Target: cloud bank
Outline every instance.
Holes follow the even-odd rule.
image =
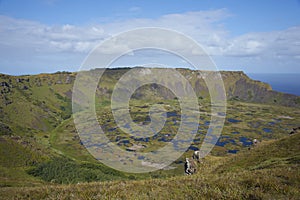
[[[60,67],[67,70],[75,70],[81,63],[87,54],[100,43],[106,39],[120,32],[141,27],[158,27],[170,29],[183,33],[197,41],[206,51],[210,55],[217,58],[219,67],[222,69],[223,62],[229,65],[231,61],[233,66],[243,65],[245,71],[251,71],[251,66],[246,66],[250,59],[258,65],[266,65],[266,69],[271,70],[267,67],[271,65],[280,71],[282,69],[280,64],[288,64],[290,72],[294,70],[300,72],[299,66],[300,56],[300,26],[292,27],[282,30],[276,30],[268,32],[255,32],[233,37],[224,24],[225,20],[233,16],[225,9],[220,9],[216,10],[203,11],[164,15],[156,19],[138,18],[101,24],[75,25],[68,24],[60,25],[48,25],[33,21],[21,19],[17,19],[5,16],[0,16],[0,72],[5,73],[14,73],[16,74],[25,72],[30,73],[45,72],[55,70],[59,70]],[[113,53],[123,47],[108,47],[107,53]],[[142,39],[134,41],[143,43]],[[138,8],[131,8],[137,11]],[[188,48],[183,45],[182,48]]]

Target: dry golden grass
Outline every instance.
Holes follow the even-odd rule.
[[[255,149],[235,156],[221,158],[212,156],[205,158],[204,162],[199,167],[198,173],[191,176],[182,176],[165,179],[156,179],[133,181],[117,181],[86,183],[70,185],[49,185],[38,187],[4,188],[0,188],[1,199],[299,199],[300,195],[299,187],[300,183],[299,153],[298,146],[300,133],[271,143],[263,144]],[[252,166],[259,166],[263,162],[284,156],[287,152],[289,156],[285,157],[288,162],[282,162],[281,164],[254,168]],[[280,152],[272,154],[265,149],[276,149]],[[259,162],[250,162],[253,157],[261,157]],[[248,163],[245,168],[244,162]],[[289,148],[282,145],[289,145]],[[286,149],[286,153],[282,152]]]

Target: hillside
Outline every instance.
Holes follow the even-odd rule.
[[[202,77],[206,76],[208,72],[202,72],[185,69],[176,69],[189,80],[199,98],[200,112],[199,128],[191,145],[186,153],[173,163],[168,170],[164,169],[146,174],[131,174],[118,171],[105,166],[92,157],[82,143],[74,125],[71,103],[72,91],[76,73],[62,72],[51,74],[46,74],[19,76],[0,75],[0,89],[1,93],[0,102],[0,187],[33,186],[64,184],[70,184],[87,182],[120,180],[119,181],[177,177],[182,175],[184,156],[190,156],[194,150],[199,149],[210,124],[211,114],[207,88]],[[287,136],[292,128],[300,126],[300,97],[273,91],[269,85],[261,82],[252,80],[242,72],[221,72],[226,90],[228,102],[225,123],[221,136],[211,153],[212,159],[230,156],[242,152],[252,145],[253,137],[265,142],[283,138]],[[111,110],[110,99],[114,86],[121,76],[129,70],[128,68],[106,70],[96,90],[96,110],[99,123],[110,140],[124,150],[131,151],[137,146],[142,147],[140,151],[145,152],[162,147],[173,138],[179,127],[181,114],[178,101],[172,92],[158,85],[146,85],[136,91],[130,103],[131,116],[136,123],[149,123],[149,110],[153,104],[160,104],[166,109],[167,119],[164,128],[154,137],[142,139],[132,137],[120,130],[114,120]],[[145,68],[139,68],[142,72]]]
[[[91,183],[63,186],[59,186],[55,185],[30,188],[4,188],[0,189],[1,193],[5,195],[1,198],[34,199],[65,199],[69,198],[78,199],[174,199],[298,199],[300,195],[299,187],[300,181],[300,154],[299,150],[300,140],[300,134],[299,133],[285,137],[279,140],[268,142],[264,142],[253,149],[245,151],[236,156],[219,158],[210,156],[206,158],[204,162],[200,167],[198,173],[191,176],[186,176],[164,179],[157,179],[137,181],[119,181],[96,183]]]
[[[0,128],[2,135],[16,134],[21,135],[40,134],[51,131],[66,119],[70,118],[72,110],[71,105],[72,88],[77,73],[60,72],[53,74],[43,74],[27,76],[18,76],[0,75],[0,89],[1,93],[0,104],[0,113],[1,117]],[[226,72],[221,72],[226,90],[228,100],[236,100],[248,102],[293,107],[300,108],[300,97],[293,95],[273,91],[269,85],[261,82],[252,80],[242,72]],[[115,84],[123,74],[130,70],[127,68],[122,69],[114,69],[106,70],[97,89],[97,94],[101,104],[109,100],[112,91]],[[206,72],[193,71],[188,69],[178,69],[179,72],[185,76],[193,87],[197,95],[202,98],[208,98],[209,96],[205,83],[201,76],[206,76]],[[142,90],[138,90],[133,97],[139,99],[153,99],[158,96],[165,99],[170,99],[174,98],[172,92],[160,86],[151,87],[146,85]]]

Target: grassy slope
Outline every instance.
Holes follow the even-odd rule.
[[[38,175],[46,180],[51,181],[55,178],[58,183],[78,182],[102,180],[120,179],[113,172],[107,169],[101,164],[93,162],[94,160],[88,153],[79,143],[79,139],[74,131],[74,127],[72,119],[65,120],[50,133],[44,132],[36,133],[34,138],[15,140],[7,136],[2,141],[0,149],[2,153],[0,158],[1,168],[0,181],[2,187],[9,186],[21,186],[40,185],[42,181],[27,174],[27,170],[31,167],[32,162],[26,162],[30,164],[26,166],[25,158],[31,158],[31,154],[35,157],[39,157],[40,153],[36,155],[37,149],[43,150],[42,155],[50,154],[56,158],[61,155],[75,161],[68,163],[75,168],[77,172],[82,170],[86,172],[91,165],[87,167],[85,164],[93,164],[92,168],[97,170],[90,173],[81,174],[81,177],[75,177],[70,173],[66,173],[62,170],[54,176],[49,176],[45,177],[45,174]],[[275,138],[280,138],[287,134],[286,128],[291,127],[295,127],[298,123],[298,111],[291,108],[254,104],[235,102],[229,102],[228,109],[228,118],[242,118],[243,122],[231,125],[226,122],[223,134],[228,135],[233,131],[239,131],[241,133],[233,136],[237,138],[241,136],[256,137],[265,141],[269,139],[261,137],[264,135],[268,136],[269,134],[258,135],[254,130],[248,130],[247,125],[249,122],[253,122],[253,116],[255,116],[257,122],[268,124],[273,118],[277,118],[280,115],[292,118],[282,119],[278,125],[274,124],[269,127],[273,130],[272,135]],[[134,178],[135,179],[142,179],[152,177],[164,177],[171,176],[182,173],[182,167],[179,163],[175,171],[169,170],[141,176],[135,175],[131,175],[123,176],[122,179]],[[266,165],[270,162],[273,165],[280,164],[285,161],[285,158],[281,159],[276,158],[269,161],[264,161],[261,165]],[[215,146],[214,155],[218,155],[222,152],[226,152],[225,147],[219,147]],[[64,168],[61,162],[56,163],[51,163],[47,169],[52,170],[51,166]],[[268,148],[272,154],[281,153],[273,149]],[[28,145],[22,145],[23,140],[28,141]],[[8,160],[12,163],[9,167],[5,164]],[[229,146],[229,148],[243,148],[238,146]],[[242,163],[237,163],[232,169],[238,167]],[[135,107],[139,105],[139,102],[134,102]],[[45,160],[37,160],[44,164]],[[67,176],[72,178],[66,181]],[[242,167],[249,165],[245,163]],[[100,173],[104,177],[99,177]],[[103,174],[103,170],[107,175]],[[5,140],[7,144],[3,143]],[[257,167],[256,164],[253,168]]]
[[[72,166],[76,172],[82,171],[86,172],[92,167],[91,173],[87,173],[81,174],[81,181],[118,179],[118,175],[121,175],[124,179],[129,177],[138,179],[140,178],[159,177],[174,172],[164,171],[140,177],[135,175],[130,175],[118,174],[114,171],[111,171],[102,165],[95,163],[93,158],[88,153],[80,144],[75,132],[73,123],[71,118],[68,118],[70,113],[70,91],[72,88],[72,82],[67,83],[67,77],[74,78],[74,74],[67,73],[45,74],[31,76],[25,76],[19,77],[0,75],[0,81],[10,84],[10,88],[4,87],[5,91],[10,90],[10,92],[1,94],[0,105],[1,126],[6,124],[13,131],[9,134],[22,137],[19,139],[10,138],[3,128],[0,132],[2,136],[0,138],[0,186],[30,186],[46,184],[39,179],[29,175],[27,172],[38,163],[42,165],[46,163],[49,167],[44,169],[53,170],[56,166],[61,169],[67,166]],[[241,135],[235,135],[237,141],[239,136],[256,137],[260,139],[269,139],[262,136],[268,135],[261,131],[262,127],[273,128],[272,137],[279,138],[286,134],[283,130],[287,130],[299,124],[299,111],[293,108],[268,106],[264,105],[235,102],[229,102],[228,117],[240,119],[244,121],[236,124],[225,124],[224,133],[229,134],[233,131],[239,131]],[[109,71],[108,77],[104,77],[104,85],[109,92],[117,79],[123,72]],[[257,121],[261,123],[259,132],[249,129],[248,123],[253,121],[253,117]],[[222,150],[222,155],[227,154],[227,149],[223,147],[217,147],[215,151],[219,154]],[[99,110],[101,110],[110,103],[103,100],[99,102]],[[280,123],[273,125],[266,125],[275,118],[280,118]],[[56,162],[57,158],[61,157],[69,159],[64,167],[63,162]],[[65,183],[63,177],[68,175],[62,170],[58,175],[62,177],[61,182]],[[230,79],[226,81],[232,85],[237,80],[229,75]],[[135,109],[140,109],[139,102],[134,102]],[[289,116],[294,119],[283,118],[277,117],[280,115]],[[242,149],[242,146],[238,144],[232,148]],[[282,162],[284,161],[275,159],[272,163]],[[104,177],[95,177],[94,174],[100,174]],[[176,175],[180,173],[181,167],[176,171]],[[205,116],[203,120],[208,120],[210,116]],[[21,82],[16,80],[22,78],[26,79]],[[46,177],[46,180],[52,180],[51,177]],[[204,133],[206,127],[202,125]],[[70,182],[78,181],[75,178]],[[132,117],[145,117],[137,115]],[[105,95],[109,97],[109,94],[104,93]],[[141,109],[141,111],[146,111],[146,109]],[[264,163],[263,167],[269,163]],[[216,163],[211,166],[216,167]],[[178,179],[174,178],[175,183]],[[159,182],[162,180],[153,180]],[[26,85],[27,89],[23,89]]]
[[[275,141],[263,143],[251,150],[241,153],[237,156],[220,158],[216,157],[207,157],[203,165],[201,165],[197,174],[190,176],[184,176],[165,179],[159,179],[136,181],[117,181],[97,183],[91,183],[63,186],[62,185],[25,188],[3,188],[0,190],[3,195],[2,198],[35,199],[40,199],[44,198],[53,199],[66,199],[70,198],[75,199],[298,199],[300,195],[299,187],[300,181],[300,170],[299,166],[300,162],[299,148],[300,142],[300,133]],[[271,164],[274,160],[281,163],[275,165]]]
[[[11,186],[28,186],[41,185],[42,181],[34,177],[27,174],[26,171],[30,169],[35,163],[42,162],[48,159],[48,151],[47,153],[40,148],[40,145],[36,144],[32,141],[22,139],[19,137],[0,137],[0,164],[1,162],[0,169],[0,187]]]

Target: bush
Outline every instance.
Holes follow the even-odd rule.
[[[66,158],[60,157],[50,161],[38,164],[36,167],[28,171],[28,174],[38,177],[45,181],[63,184],[77,183],[80,182],[103,181],[123,178],[126,177],[120,172],[114,170],[110,168],[99,165],[88,163],[81,164],[74,161]]]

